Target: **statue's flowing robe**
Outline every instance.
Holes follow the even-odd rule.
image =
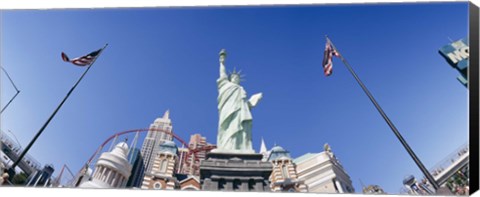
[[[222,150],[253,150],[251,141],[252,119],[246,93],[242,86],[229,81],[227,77],[222,77],[217,80],[217,84],[219,92],[218,99],[219,121],[217,141],[217,147]]]

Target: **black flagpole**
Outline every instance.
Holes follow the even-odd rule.
[[[363,90],[367,95],[378,111],[387,123],[401,143],[407,151],[417,165],[432,185],[436,191],[439,189],[439,186],[432,176],[425,167],[410,147],[389,118],[388,117],[365,86],[357,75],[352,68],[340,53],[339,52],[339,56],[342,61],[347,68],[354,77]],[[338,51],[330,40],[327,35],[326,38],[331,44],[334,50],[338,52]]]
[[[47,126],[68,98],[86,74],[93,65],[98,57],[100,56],[103,51],[108,45],[109,44],[106,44],[88,67],[74,85],[67,94],[62,101],[41,128],[30,142],[25,148],[20,155],[18,159],[14,162],[10,168],[10,171],[14,173],[15,172],[14,170],[15,168],[23,158],[30,148]],[[10,177],[13,178],[13,176]]]

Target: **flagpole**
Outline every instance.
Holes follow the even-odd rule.
[[[343,56],[340,54],[339,56],[342,61],[349,71],[353,76],[374,105],[378,111],[387,123],[401,143],[404,147],[425,176],[429,181],[431,183],[435,190],[436,190],[440,189],[438,184],[433,177],[428,171],[416,155],[396,128],[393,123],[388,117],[369,91]],[[334,50],[338,52],[338,51],[329,38],[326,35],[326,38],[331,44]]]
[[[13,173],[15,173],[14,169],[21,161],[33,144],[44,130],[65,102],[80,82],[89,70],[93,65],[98,57],[100,56],[103,51],[108,45],[108,43],[101,49],[100,53],[99,53],[88,67],[70,90],[55,110],[40,129],[34,137],[30,142],[25,148],[17,159],[12,165],[9,170]],[[13,178],[13,175],[9,177]]]

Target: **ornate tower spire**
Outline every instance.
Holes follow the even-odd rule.
[[[168,110],[164,113],[163,118],[164,119],[169,119],[169,110]]]
[[[263,137],[262,137],[260,150],[259,153],[266,153],[267,151],[267,150]]]

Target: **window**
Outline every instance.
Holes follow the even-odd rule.
[[[282,174],[285,179],[288,178],[289,178],[288,167],[286,165],[282,165]]]
[[[248,185],[249,189],[248,187],[249,191],[251,191],[255,190],[255,184],[256,184],[254,180],[253,179],[249,179]]]
[[[162,184],[159,182],[155,182],[153,186],[154,189],[162,189]]]
[[[240,190],[241,183],[240,180],[236,179],[234,179],[233,184],[233,189],[234,191],[239,190]]]
[[[220,179],[218,183],[218,190],[225,190],[225,186],[226,182],[225,179]]]
[[[159,169],[161,173],[166,173],[167,167],[167,162],[165,159],[161,161],[160,164],[160,168]]]

